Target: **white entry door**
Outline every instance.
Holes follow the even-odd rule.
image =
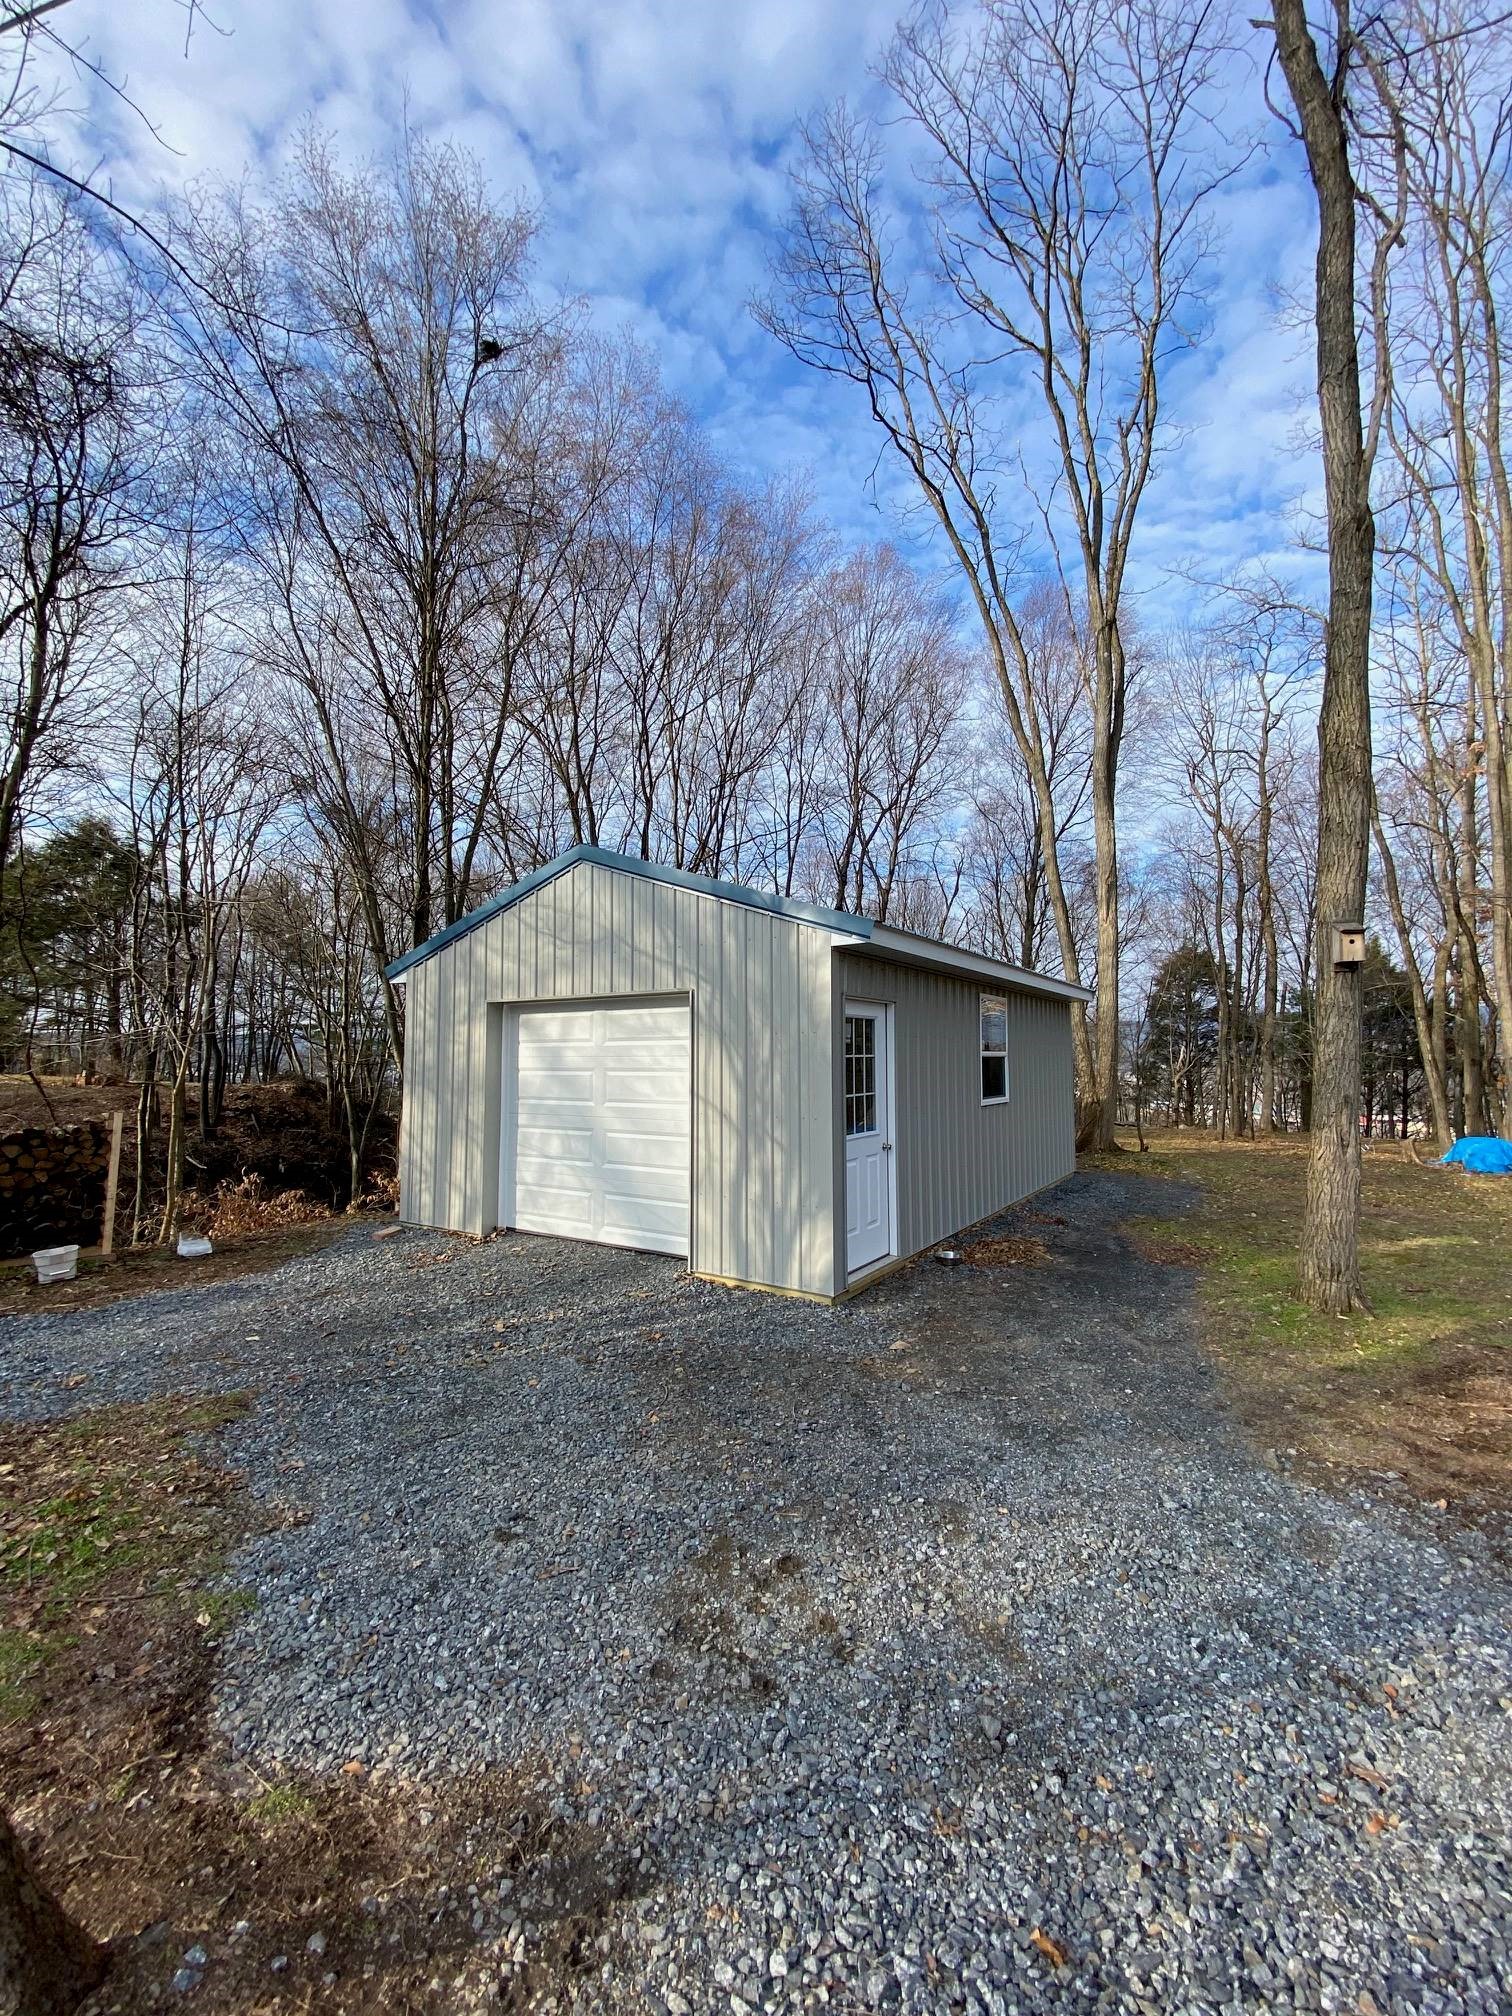
[[[891,1215],[891,1155],[890,1071],[887,1053],[887,1016],[884,1007],[847,1003],[844,1011],[843,1108],[845,1135],[847,1272],[852,1274],[888,1256],[894,1248]]]
[[[686,1003],[623,1003],[610,1006],[526,1009],[519,1012],[514,1097],[513,1203],[503,1200],[509,1223],[519,1229],[681,1255],[688,1255],[691,1139],[690,1010]]]

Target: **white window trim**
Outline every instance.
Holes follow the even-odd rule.
[[[982,1091],[980,1103],[984,1107],[1010,1104],[1011,1084],[1008,1062],[1007,1029],[1007,1015],[1008,1003],[1005,995],[982,992],[979,996],[978,1021],[979,1050],[978,1069],[979,1091],[981,1084],[982,1062],[989,1056],[1001,1056],[1003,1061],[1004,1092],[1000,1095],[990,1097]],[[982,1021],[989,1003],[1001,1006],[1004,1020],[1004,1040],[1001,1048],[987,1046],[982,1039]]]

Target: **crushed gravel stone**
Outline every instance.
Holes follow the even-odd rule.
[[[1189,1276],[1141,1261],[1116,1230],[1122,1217],[1183,1208],[1178,1187],[1101,1172],[1077,1177],[983,1229],[1045,1246],[1041,1265],[914,1267],[837,1309],[693,1282],[669,1259],[512,1235],[477,1244],[417,1231],[377,1243],[365,1228],[273,1272],[0,1327],[0,1407],[26,1419],[169,1390],[254,1388],[257,1408],[222,1438],[257,1493],[298,1510],[240,1552],[229,1573],[256,1601],[226,1646],[216,1723],[233,1750],[258,1764],[334,1771],[353,1760],[422,1781],[523,1760],[559,1813],[595,1830],[631,1875],[546,1990],[548,2007],[658,2012],[794,2010],[1225,2012],[1281,2010],[1479,2016],[1512,2010],[1512,1599],[1499,1538],[1436,1513],[1323,1494],[1261,1460],[1226,1411],[1194,1334]],[[499,1995],[519,2001],[543,1927],[502,1896],[480,1902],[472,1928],[498,1955]]]

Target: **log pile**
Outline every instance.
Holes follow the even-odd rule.
[[[0,1137],[0,1257],[9,1257],[64,1243],[94,1244],[99,1236],[110,1135],[108,1122],[93,1121],[80,1125],[51,1128],[24,1128]]]

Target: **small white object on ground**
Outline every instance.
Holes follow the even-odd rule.
[[[179,1237],[177,1244],[177,1255],[182,1258],[192,1258],[209,1256],[213,1251],[212,1241],[206,1236],[184,1234]]]
[[[79,1249],[77,1243],[33,1251],[32,1258],[38,1282],[42,1285],[75,1279]]]

